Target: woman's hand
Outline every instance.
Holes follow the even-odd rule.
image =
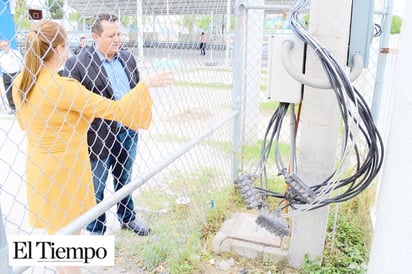
[[[174,83],[175,81],[173,74],[175,74],[171,71],[166,71],[168,72],[162,72],[152,75],[148,77],[143,81],[145,85],[149,88],[161,87],[165,87],[170,85]]]

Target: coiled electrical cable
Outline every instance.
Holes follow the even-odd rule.
[[[260,156],[260,160],[253,174],[247,178],[260,179],[260,187],[254,186],[255,191],[253,195],[259,196],[251,200],[260,202],[254,204],[261,208],[268,207],[268,203],[262,204],[262,197],[280,199],[276,211],[278,217],[288,217],[306,211],[349,200],[365,190],[373,181],[377,175],[382,165],[384,154],[383,142],[377,128],[374,123],[372,115],[366,102],[353,85],[344,70],[334,57],[307,31],[300,18],[300,12],[308,7],[310,0],[296,0],[289,11],[288,19],[292,30],[298,38],[307,44],[308,48],[313,50],[320,62],[335,94],[341,116],[344,131],[342,135],[342,147],[339,160],[334,171],[324,181],[314,184],[307,185],[303,180],[296,175],[294,169],[289,172],[282,160],[279,150],[279,138],[284,119],[291,104],[281,102],[270,120],[266,130]],[[278,175],[284,176],[289,188],[283,193],[268,188],[267,179],[267,161],[274,144],[275,163],[278,170]],[[354,171],[351,175],[344,177],[348,163],[353,158],[355,162]],[[296,153],[296,148],[292,145],[296,142],[292,142],[291,150]],[[296,156],[294,154],[289,161],[295,161]],[[288,213],[283,213],[285,208],[289,208]],[[239,180],[243,183],[237,185],[245,185],[243,180]],[[294,113],[294,107],[289,110]]]

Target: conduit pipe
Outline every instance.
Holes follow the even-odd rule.
[[[296,80],[300,82],[305,85],[315,88],[322,89],[330,89],[332,88],[331,84],[328,79],[319,79],[311,77],[300,72],[294,67],[290,59],[289,53],[294,47],[294,41],[290,40],[285,40],[282,44],[282,49],[281,56],[283,65],[286,71]],[[351,82],[353,82],[361,75],[363,67],[363,57],[359,54],[355,54],[353,57],[353,63],[354,65],[349,75],[348,75]]]

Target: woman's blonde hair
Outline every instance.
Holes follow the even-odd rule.
[[[53,55],[57,46],[65,43],[67,39],[67,34],[63,26],[50,20],[43,20],[32,26],[31,30],[27,33],[26,50],[23,70],[22,71],[22,81],[21,79],[19,90],[24,98],[28,95],[37,80],[41,67],[45,61],[49,60]]]

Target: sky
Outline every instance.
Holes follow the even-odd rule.
[[[404,8],[405,4],[405,0],[394,0],[393,5],[393,13],[398,15],[402,15],[403,13]]]

